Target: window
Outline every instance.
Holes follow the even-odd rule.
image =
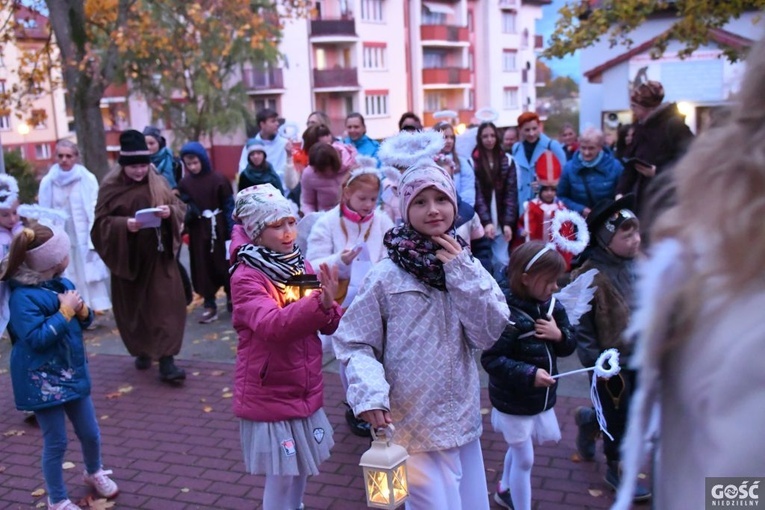
[[[503,71],[508,72],[517,71],[517,64],[516,60],[517,56],[517,52],[512,50],[503,50]]]
[[[384,22],[383,13],[383,0],[361,0],[361,20],[363,21]]]
[[[516,33],[516,14],[512,12],[502,12],[502,32],[505,33],[512,34]]]
[[[468,68],[470,71],[474,71],[474,55],[472,51],[471,50],[468,54]]]
[[[446,108],[446,101],[444,96],[439,92],[425,92],[425,110],[429,112],[434,112],[442,110]]]
[[[35,145],[35,158],[38,160],[47,160],[51,159],[51,155],[50,146],[47,144],[41,144],[39,145]]]
[[[468,109],[472,111],[475,107],[475,91],[471,89],[470,91],[469,89],[468,102]]]
[[[253,99],[253,103],[254,111],[259,111],[268,108],[273,110],[278,111],[276,98],[263,97]]]
[[[474,22],[473,11],[469,9],[467,17],[467,25],[469,32],[473,33],[474,29]]]
[[[447,17],[445,13],[436,12],[432,12],[423,6],[422,13],[422,18],[421,25],[445,25],[446,23]]]
[[[388,91],[381,91],[379,92],[366,92],[365,105],[366,108],[365,115],[369,117],[373,117],[388,116]]]
[[[435,51],[425,51],[423,54],[423,68],[427,69],[440,68],[445,67],[446,56],[445,52]]]
[[[364,45],[363,50],[363,69],[370,70],[381,70],[386,69],[386,48],[384,43],[381,45]]]
[[[504,88],[504,109],[508,110],[519,109],[519,92],[517,88]]]
[[[43,109],[35,109],[31,111],[30,120],[36,130],[47,129],[47,112]]]

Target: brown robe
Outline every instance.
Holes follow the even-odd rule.
[[[222,175],[213,171],[197,175],[189,174],[180,181],[178,188],[182,199],[188,203],[191,214],[187,215],[185,228],[189,235],[189,247],[192,283],[196,292],[206,298],[214,298],[218,290],[223,286],[229,294],[229,265],[226,259],[225,243],[230,237],[228,223],[225,216],[226,210],[233,210],[233,193],[230,182]],[[219,211],[215,216],[215,240],[212,239],[212,219],[200,216],[204,210]]]
[[[100,187],[91,237],[96,250],[111,272],[112,299],[115,320],[122,339],[131,356],[143,356],[155,359],[178,354],[182,344],[186,315],[184,291],[175,256],[180,246],[182,221],[185,213],[185,206],[175,198],[163,178],[151,170],[141,183],[127,178],[119,168],[106,176]],[[163,220],[160,227],[143,229],[134,234],[127,230],[127,222],[138,210],[167,204],[171,209],[171,216]]]

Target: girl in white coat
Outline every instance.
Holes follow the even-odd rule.
[[[431,160],[435,153],[428,153],[402,175],[399,187],[403,224],[389,231],[383,240],[390,256],[374,266],[367,276],[358,295],[346,312],[333,339],[336,356],[346,367],[349,384],[347,398],[355,414],[378,429],[395,423],[395,442],[405,447],[409,454],[407,466],[410,497],[406,504],[408,510],[429,510],[435,508],[489,510],[487,487],[480,443],[481,427],[479,378],[474,356],[475,349],[487,349],[497,340],[509,321],[509,310],[497,283],[469,253],[465,242],[455,236],[453,227],[457,209],[454,181]],[[435,154],[444,143],[441,134],[435,133],[440,139]]]
[[[38,194],[38,201],[41,206],[62,211],[68,215],[65,225],[65,230],[71,241],[70,254],[70,263],[64,275],[71,280],[90,309],[97,311],[107,310],[112,307],[108,285],[109,275],[108,270],[94,249],[90,236],[94,220],[94,213],[99,187],[96,177],[83,166],[77,163],[79,152],[76,144],[67,140],[60,140],[56,146],[58,163],[53,165],[41,181]]]
[[[387,214],[376,208],[377,201],[380,191],[381,183],[375,159],[358,155],[357,162],[360,166],[352,171],[342,189],[341,203],[325,213],[314,225],[308,238],[308,246],[306,256],[312,266],[318,267],[325,263],[339,268],[340,290],[337,300],[345,309],[349,306],[365,275],[371,267],[387,255],[387,251],[383,244],[383,235],[394,226]],[[354,434],[364,437],[370,435],[368,424],[356,418],[350,407],[346,412],[346,420]],[[348,386],[344,365],[340,364],[340,376],[346,391]]]

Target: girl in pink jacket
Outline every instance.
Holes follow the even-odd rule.
[[[234,217],[242,224],[233,228],[231,249],[231,288],[233,304],[233,325],[239,335],[234,384],[234,412],[240,419],[240,433],[246,470],[252,474],[266,475],[263,499],[263,509],[302,509],[302,499],[308,476],[319,474],[318,466],[329,457],[333,443],[333,430],[323,409],[322,347],[317,332],[330,335],[336,331],[342,311],[334,301],[338,285],[337,268],[322,264],[319,273],[322,289],[297,300],[288,298],[288,281],[291,277],[313,272],[296,246],[296,219],[289,202],[273,185],[265,184],[245,189],[236,196]]]

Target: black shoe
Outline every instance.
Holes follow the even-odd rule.
[[[591,460],[595,457],[596,443],[595,443],[599,430],[596,414],[592,408],[579,406],[576,410],[575,415],[575,422],[578,427],[578,431],[576,439],[576,445],[578,453],[582,460]]]
[[[366,422],[355,417],[354,413],[349,406],[345,413],[345,417],[348,424],[352,433],[360,437],[371,437],[370,427],[369,423]]]
[[[604,480],[614,491],[618,491],[620,480],[620,475],[621,475],[618,461],[608,461],[608,466]],[[635,492],[633,498],[633,502],[639,503],[651,499],[652,495],[650,490],[642,483],[638,480],[635,487]]]
[[[160,379],[164,382],[168,382],[173,383],[185,380],[186,374],[184,370],[176,366],[172,356],[160,358]]]
[[[146,370],[150,368],[152,364],[151,358],[143,356],[137,356],[134,361],[136,369],[141,370]]]

